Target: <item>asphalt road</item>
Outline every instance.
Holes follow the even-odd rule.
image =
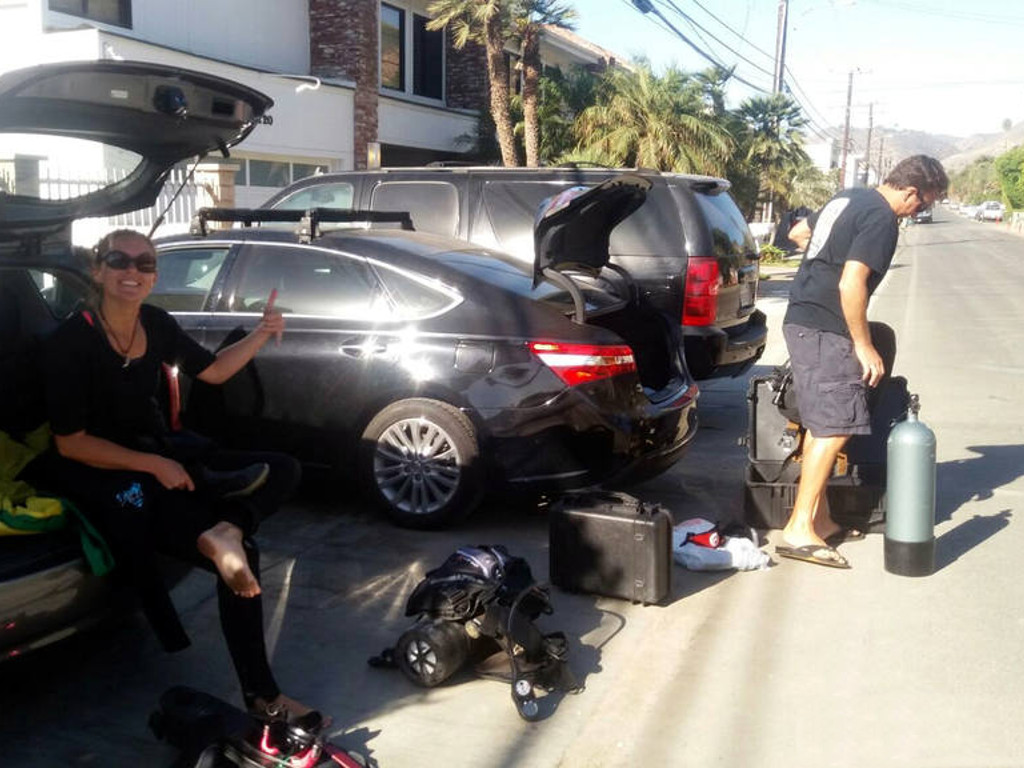
[[[500,543],[529,560],[538,579],[547,578],[547,527],[544,512],[493,502],[458,530],[426,535],[391,528],[358,502],[349,488],[321,480],[261,530],[269,646],[282,688],[334,715],[336,742],[363,746],[380,766],[728,766],[1024,766],[1024,582],[1014,568],[1024,549],[1024,532],[1013,523],[1024,486],[1024,332],[1020,272],[1024,241],[999,225],[971,222],[937,208],[936,222],[904,231],[893,268],[872,302],[871,318],[889,322],[900,334],[896,372],[907,377],[938,440],[937,571],[927,578],[900,578],[884,571],[881,535],[843,547],[854,568],[843,572],[785,560],[759,572],[703,574],[676,569],[670,603],[646,608],[610,599],[554,592],[555,612],[544,625],[570,633],[572,668],[587,686],[582,694],[553,701],[548,719],[528,725],[516,716],[506,685],[464,675],[435,690],[416,689],[397,672],[368,668],[366,659],[392,643],[409,624],[403,602],[422,575],[461,544]],[[196,572],[174,592],[194,645],[180,654],[165,655],[138,616],[0,669],[0,764],[16,766],[169,766],[175,754],[147,731],[146,717],[165,687],[186,683],[236,701],[239,694],[219,632],[211,577]],[[691,453],[672,471],[631,491],[670,508],[676,518],[734,519],[742,509],[746,378],[705,384],[700,402],[701,429]],[[755,373],[763,373],[786,357],[778,328],[787,290],[787,271],[763,282],[760,303],[771,322],[770,345]]]

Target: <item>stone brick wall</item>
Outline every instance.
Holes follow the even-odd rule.
[[[348,79],[355,82],[354,107],[354,163],[356,169],[366,168],[367,144],[378,138],[378,68],[379,64],[377,0],[309,0],[310,55],[311,75]]]
[[[487,109],[488,87],[485,52],[483,46],[469,41],[462,50],[455,49],[449,32],[446,44],[446,66],[447,106],[454,108],[469,109]]]

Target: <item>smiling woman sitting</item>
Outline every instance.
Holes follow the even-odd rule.
[[[152,560],[156,550],[215,572],[222,627],[249,709],[301,715],[311,710],[280,693],[269,667],[264,644],[257,549],[251,537],[262,519],[275,511],[298,483],[299,464],[282,454],[222,451],[200,435],[183,438],[172,431],[158,401],[163,365],[172,365],[205,383],[221,384],[246,365],[271,336],[282,334],[285,322],[270,298],[257,328],[235,344],[214,355],[189,337],[166,311],[143,303],[155,285],[158,266],[156,253],[149,239],[133,230],[117,230],[97,245],[92,273],[100,294],[96,307],[73,314],[47,339],[43,354],[48,413],[59,458],[55,459],[58,490],[87,511],[112,548],[121,574],[140,591],[144,610],[166,649],[179,650],[189,642]]]

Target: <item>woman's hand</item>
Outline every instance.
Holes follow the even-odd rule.
[[[219,351],[215,361],[198,374],[197,378],[205,383],[212,384],[222,384],[246,365],[257,353],[271,336],[275,336],[280,343],[285,324],[284,317],[280,311],[273,309],[278,290],[272,289],[260,321],[253,331],[235,343]]]
[[[192,479],[181,464],[171,459],[154,454],[151,472],[165,489],[176,490],[184,490],[193,491],[195,487]]]
[[[285,325],[284,317],[282,313],[274,308],[274,306],[277,296],[277,290],[275,287],[271,292],[264,309],[262,318],[256,329],[257,332],[275,337],[276,343],[280,343],[284,331]]]

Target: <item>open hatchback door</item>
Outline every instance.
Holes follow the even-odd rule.
[[[611,233],[618,225],[643,204],[652,185],[650,181],[635,175],[621,175],[590,188],[579,186],[568,188],[543,202],[537,214],[534,226],[534,242],[535,246],[534,277],[535,283],[552,270],[557,272],[576,271],[594,277],[610,262],[609,246]]]
[[[615,332],[626,341],[634,352],[639,376],[647,396],[654,401],[684,403],[696,397],[697,388],[688,371],[683,352],[683,339],[677,323],[653,306],[644,296],[626,270],[610,261],[609,245],[612,231],[643,204],[652,185],[650,181],[636,175],[624,174],[590,187],[579,186],[566,189],[541,203],[534,225],[534,284],[547,279],[563,288],[572,298],[574,322],[604,327]],[[601,274],[606,269],[615,275]]]
[[[179,162],[214,151],[227,155],[228,148],[245,138],[273,103],[268,96],[237,83],[202,73],[151,63],[106,60],[47,64],[0,75],[0,243],[57,234],[77,218],[115,215],[153,205],[170,170]],[[58,172],[76,183],[53,183]]]

